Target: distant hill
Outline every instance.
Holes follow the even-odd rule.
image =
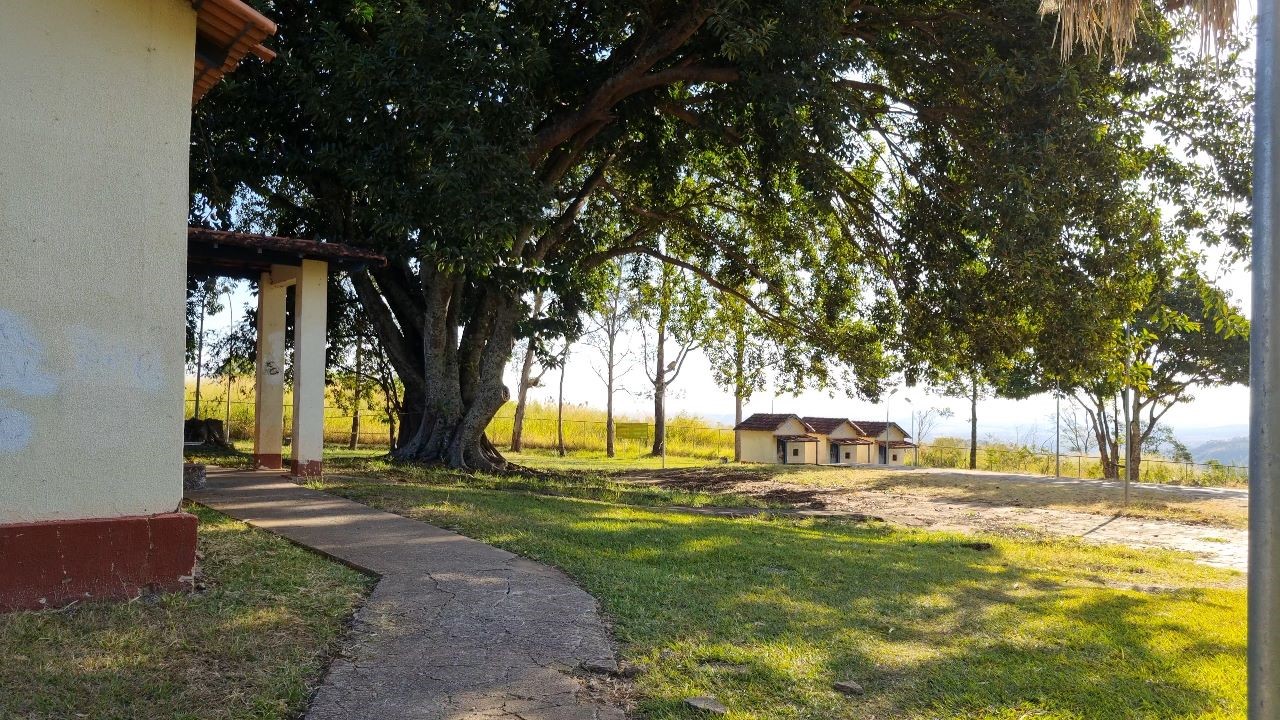
[[[1238,437],[1226,440],[1213,440],[1189,447],[1196,463],[1203,463],[1213,459],[1227,465],[1244,465],[1248,462],[1249,441],[1248,437]]]

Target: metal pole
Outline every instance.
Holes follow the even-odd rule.
[[[1248,662],[1248,716],[1250,720],[1280,720],[1280,488],[1272,481],[1280,471],[1280,441],[1274,433],[1280,429],[1280,399],[1270,390],[1280,388],[1280,313],[1273,312],[1279,300],[1273,280],[1280,276],[1280,257],[1274,244],[1280,228],[1280,200],[1275,193],[1280,167],[1280,128],[1274,112],[1280,100],[1280,58],[1276,44],[1280,36],[1280,18],[1276,0],[1257,0],[1258,24],[1256,79],[1253,232],[1252,238],[1251,391],[1249,486]]]
[[[1055,391],[1055,478],[1061,478],[1060,445],[1060,395]]]

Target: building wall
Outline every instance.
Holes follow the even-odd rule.
[[[743,462],[770,463],[777,463],[776,442],[775,435],[770,431],[744,430],[737,430],[737,434],[741,440]]]
[[[817,456],[819,464],[831,464],[831,439],[841,439],[854,438],[858,435],[852,426],[846,423],[842,423],[831,431],[828,435],[818,435],[819,441]],[[837,464],[850,464],[856,461],[853,455],[855,446],[839,446]],[[850,459],[843,458],[845,451],[850,453]]]
[[[905,465],[907,460],[908,454],[912,450],[909,448],[888,448],[886,455],[886,464],[891,465]],[[886,433],[890,442],[899,441],[906,439],[906,433],[891,425],[883,435],[876,439],[880,442],[884,442]],[[876,462],[879,462],[878,451],[878,446],[876,450],[877,455]]]
[[[786,450],[786,460],[787,464],[817,464],[817,449],[820,443],[810,441],[808,442],[788,442]]]
[[[777,463],[777,435],[799,435],[809,433],[802,422],[794,418],[788,418],[774,431],[750,430],[735,431],[742,442],[742,462]],[[814,443],[809,443],[809,451],[801,453],[801,457],[806,458],[804,462],[812,464],[815,460]],[[788,448],[788,462],[792,461]]]
[[[180,501],[188,153],[195,13],[186,0],[17,0],[5,4],[0,30],[0,284],[0,523],[149,514],[173,511]]]

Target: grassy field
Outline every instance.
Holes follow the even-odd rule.
[[[1247,528],[1247,505],[1243,500],[1174,494],[1141,484],[1132,484],[1130,504],[1123,506],[1123,490],[1091,482],[1075,483],[1053,483],[1050,479],[1010,475],[991,475],[941,471],[888,470],[874,467],[838,467],[790,465],[726,464],[694,458],[668,458],[667,468],[677,471],[663,476],[654,457],[622,462],[592,453],[575,453],[563,458],[552,453],[535,451],[508,455],[512,461],[535,469],[612,477],[619,481],[660,479],[665,486],[689,490],[731,488],[738,484],[771,482],[790,487],[822,489],[837,488],[860,492],[884,492],[986,505],[1037,508],[1051,508],[1099,514],[1170,520],[1235,528]],[[683,468],[702,468],[698,473],[679,472]]]
[[[646,670],[635,682],[641,716],[656,720],[694,717],[680,703],[688,695],[714,694],[729,707],[731,719],[790,720],[827,718],[1016,719],[1244,718],[1244,599],[1240,575],[1199,566],[1173,554],[991,536],[975,547],[972,537],[895,529],[885,525],[771,518],[728,519],[643,507],[691,500],[657,488],[601,496],[610,480],[579,472],[560,479],[491,478],[420,469],[412,472],[358,469],[353,462],[346,475],[327,479],[326,490],[443,526],[562,568],[603,602],[627,658]],[[833,680],[861,682],[866,695],[848,699],[831,689]]]
[[[0,615],[0,717],[27,720],[166,718],[178,720],[211,719],[284,719],[298,716],[353,611],[369,588],[369,579],[278,538],[197,506],[203,592],[147,597],[128,603],[90,603],[59,610]]]
[[[1238,499],[1173,494],[1139,483],[1132,485],[1129,505],[1123,505],[1123,490],[1094,483],[1053,483],[1044,478],[937,471],[886,470],[873,467],[842,467],[735,464],[707,458],[671,455],[666,460],[666,468],[677,472],[662,476],[663,459],[647,456],[608,458],[600,451],[572,452],[563,458],[548,450],[530,450],[523,453],[506,453],[507,460],[530,469],[584,477],[609,478],[616,487],[629,481],[659,479],[669,487],[692,490],[730,488],[739,483],[773,482],[783,486],[820,489],[838,488],[858,492],[882,492],[985,505],[1068,510],[1088,513],[1168,520],[1242,529],[1247,527],[1247,503]],[[349,450],[329,447],[325,452],[327,466],[335,472],[345,467],[384,469],[392,466],[379,460],[386,452],[378,449]],[[189,460],[233,467],[248,467],[248,443],[237,442],[237,453],[208,452],[188,453]],[[742,492],[731,492],[729,497],[716,496],[715,505],[761,505]],[[701,473],[691,475],[677,471],[700,467]]]

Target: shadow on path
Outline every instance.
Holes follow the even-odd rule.
[[[581,666],[616,667],[615,653],[595,600],[560,571],[440,528],[296,485],[276,472],[247,472],[209,468],[209,489],[190,493],[188,498],[381,578],[366,604],[357,614],[351,634],[315,696],[306,717],[312,720],[432,719],[453,720],[464,718],[575,720],[622,720],[624,712],[589,694],[576,673]]]

